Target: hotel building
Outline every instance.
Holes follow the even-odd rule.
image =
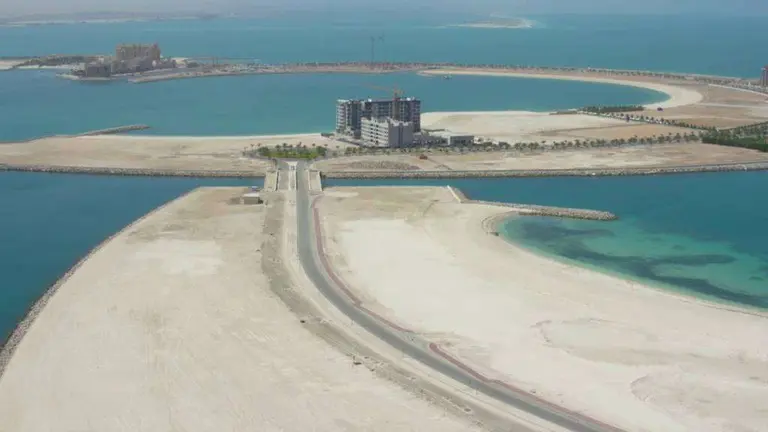
[[[379,117],[370,119],[364,117],[361,121],[361,137],[365,144],[371,146],[396,148],[413,146],[414,140],[414,123],[396,120],[389,117]]]
[[[336,132],[357,138],[361,138],[362,119],[391,118],[396,121],[412,123],[414,132],[421,132],[421,100],[414,98],[403,98],[395,100],[390,99],[382,100],[338,100],[336,114]]]

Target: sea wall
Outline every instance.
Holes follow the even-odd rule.
[[[38,172],[49,173],[81,174],[98,175],[123,176],[144,176],[167,177],[208,177],[257,178],[265,177],[266,173],[252,170],[225,171],[209,170],[178,170],[156,169],[128,168],[102,167],[53,166],[45,165],[26,165],[0,164],[0,171]]]
[[[110,128],[98,130],[91,131],[80,134],[74,135],[79,137],[86,136],[105,135],[122,133],[141,130],[145,130],[150,128],[150,126],[142,124],[138,124],[134,125],[129,125]]]
[[[456,199],[461,203],[490,205],[509,208],[513,210],[516,214],[527,216],[542,216],[590,220],[597,220],[604,221],[617,220],[618,216],[610,212],[595,210],[558,207],[526,204],[507,203],[494,201],[473,200],[469,198],[459,189],[448,185],[447,187]]]
[[[507,170],[465,171],[338,171],[322,172],[323,177],[329,179],[438,179],[461,178],[502,178],[527,177],[600,176],[660,175],[665,174],[678,174],[702,172],[757,171],[768,170],[768,162],[757,162],[753,163],[658,167],[593,168],[567,169],[537,170]]]

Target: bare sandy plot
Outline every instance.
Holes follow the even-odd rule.
[[[620,148],[600,148],[542,152],[538,153],[496,152],[453,153],[437,152],[428,152],[428,160],[419,160],[418,154],[401,154],[370,156],[341,157],[315,162],[315,168],[325,172],[390,171],[399,170],[390,168],[405,165],[430,171],[515,170],[533,170],[587,168],[613,168],[647,166],[660,167],[754,162],[759,161],[768,161],[768,154],[752,150],[697,143],[672,144],[624,147]]]
[[[39,165],[87,167],[126,168],[154,170],[185,170],[208,171],[248,170],[263,173],[271,166],[268,162],[243,156],[243,151],[265,146],[273,147],[283,145],[327,146],[330,151],[343,150],[348,144],[323,137],[319,134],[300,134],[294,135],[207,137],[112,135],[80,137],[59,137],[42,139],[24,143],[0,144],[0,164]]]
[[[509,143],[568,139],[568,135],[559,133],[560,130],[569,130],[577,128],[595,128],[616,126],[625,124],[620,120],[584,115],[551,115],[547,113],[540,113],[521,111],[499,111],[497,112],[444,112],[424,113],[422,117],[422,127],[430,129],[445,129],[458,134],[469,134],[498,141],[505,141]]]
[[[98,136],[96,137],[62,138],[50,138],[26,143],[6,144],[0,145],[0,163],[26,165],[42,165],[84,167],[130,168],[140,169],[213,171],[218,170],[252,170],[263,173],[269,166],[267,162],[244,157],[241,150],[254,142],[250,140],[182,139],[164,139],[129,136],[116,137],[110,136]]]
[[[417,331],[487,376],[497,378],[558,404],[628,430],[671,431],[761,431],[768,422],[765,402],[768,398],[768,349],[764,342],[768,329],[768,317],[759,314],[745,313],[673,295],[633,283],[538,257],[485,232],[481,224],[505,210],[488,206],[456,203],[447,191],[427,188],[345,188],[329,190],[346,193],[322,197],[321,208],[329,254],[338,272],[372,310],[408,328]]]
[[[362,368],[311,334],[270,290],[269,282],[261,271],[264,207],[229,204],[243,190],[230,188],[200,190],[149,217],[105,245],[63,284],[28,331],[0,380],[0,431],[403,431],[463,431],[476,429]]]

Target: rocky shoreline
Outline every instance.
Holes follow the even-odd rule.
[[[609,212],[596,210],[569,208],[526,204],[507,203],[494,201],[489,201],[475,200],[471,199],[461,190],[451,186],[446,186],[461,204],[466,203],[488,205],[511,208],[515,215],[528,216],[542,216],[589,220],[608,221],[617,220],[618,216]],[[509,215],[505,213],[501,219],[504,219]]]
[[[39,314],[58,290],[87,260],[120,235],[132,229],[151,216],[159,212],[173,203],[185,197],[195,190],[192,190],[167,203],[156,208],[110,236],[92,249],[78,261],[61,277],[51,286],[42,295],[30,308],[23,319],[18,324],[8,337],[8,339],[0,343],[0,378],[1,378],[10,362],[17,347],[33,324]]]
[[[755,162],[751,163],[658,167],[595,168],[562,169],[542,170],[500,170],[478,171],[360,171],[356,172],[350,171],[322,172],[323,179],[438,179],[461,178],[504,178],[525,177],[614,176],[653,175],[694,173],[703,172],[758,171],[768,170],[768,162]]]
[[[657,167],[593,168],[558,169],[544,170],[502,170],[426,171],[409,170],[403,171],[386,170],[376,171],[336,171],[320,172],[321,179],[429,179],[546,177],[621,176],[681,174],[690,173],[745,171],[768,171],[768,162],[749,162],[724,164]],[[266,176],[266,172],[247,170],[184,170],[137,168],[62,166],[46,165],[34,165],[0,164],[0,171],[36,172],[49,173],[78,174],[122,176],[189,177],[262,178]]]
[[[265,177],[266,173],[262,172],[246,170],[226,171],[204,170],[176,170],[154,169],[128,168],[92,167],[60,166],[38,165],[22,165],[0,164],[0,171],[35,172],[48,173],[71,174],[105,175],[112,176],[141,176],[164,177],[176,177],[247,178],[260,178]]]

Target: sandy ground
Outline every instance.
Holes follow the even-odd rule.
[[[69,138],[65,137],[48,138],[24,143],[0,144],[0,163],[11,164],[131,168],[169,170],[198,170],[202,171],[229,170],[253,170],[257,172],[263,172],[270,166],[267,162],[243,157],[242,151],[258,145],[275,146],[283,144],[326,145],[333,151],[343,148],[346,144],[322,137],[318,134],[302,134],[244,137],[170,137],[119,135]]]
[[[626,85],[654,90],[668,95],[669,99],[661,103],[645,105],[648,109],[669,108],[694,104],[700,102],[703,98],[700,92],[692,89],[660,82],[638,79],[622,79],[618,77],[613,78],[586,75],[568,74],[544,73],[512,72],[460,70],[435,70],[422,72],[431,75],[472,75],[499,76],[523,78],[568,80],[575,81],[584,81],[609,84]]]
[[[377,376],[364,366],[354,366],[351,360],[311,334],[274,294],[261,266],[265,207],[230,204],[243,188],[216,188],[197,191],[146,218],[101,248],[62,285],[26,334],[0,381],[0,431],[467,431],[475,428]]]
[[[636,146],[619,148],[587,149],[533,153],[498,152],[481,152],[461,154],[436,152],[428,153],[428,160],[419,160],[419,153],[369,156],[353,156],[328,159],[314,163],[314,168],[325,172],[397,170],[454,171],[477,170],[531,170],[589,168],[611,168],[649,166],[667,167],[671,166],[768,161],[768,154],[752,150],[696,143],[683,143],[646,146]]]
[[[550,146],[555,141],[564,141],[587,138],[598,139],[617,139],[682,133],[690,133],[691,129],[633,122],[629,123],[622,120],[586,115],[552,115],[548,113],[541,113],[521,111],[500,111],[496,112],[442,112],[426,113],[422,115],[422,126],[427,129],[444,129],[459,134],[468,134],[496,141],[502,141],[512,144],[519,142],[536,142]]]
[[[768,329],[768,319],[763,315],[744,313],[663,292],[535,256],[485,232],[481,222],[505,210],[488,206],[457,203],[445,188],[334,188],[321,200],[321,212],[328,239],[329,254],[339,272],[369,308],[441,344],[447,350],[488,376],[499,378],[554,402],[631,431],[762,431],[768,421],[765,403],[768,398],[768,349],[764,342]]]
[[[768,120],[768,99],[765,95],[701,83],[642,76],[625,76],[619,75],[607,76],[603,74],[573,71],[565,72],[541,71],[515,71],[447,69],[423,72],[429,74],[479,75],[587,81],[632,86],[651,89],[667,94],[670,99],[658,104],[647,105],[646,115],[682,121],[706,127],[734,127]],[[664,110],[660,112],[655,110],[660,107]]]

